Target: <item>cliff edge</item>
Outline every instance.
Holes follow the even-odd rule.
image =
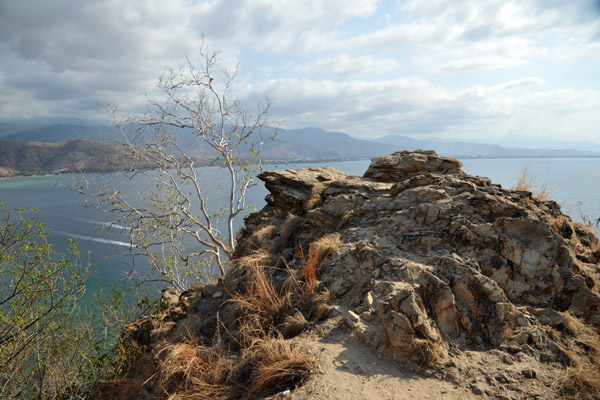
[[[176,344],[191,340],[234,357],[229,360],[245,359],[245,352],[261,340],[278,340],[311,357],[305,364],[292,364],[299,376],[282,375],[269,381],[262,391],[251,386],[260,378],[257,364],[246,359],[244,366],[230,364],[227,368],[245,376],[211,381],[211,385],[231,383],[239,389],[223,390],[221,398],[367,398],[489,398],[506,399],[599,398],[600,347],[598,328],[600,321],[600,243],[591,228],[572,222],[554,201],[539,201],[528,192],[507,190],[483,177],[464,174],[459,161],[438,156],[432,151],[399,152],[373,160],[363,177],[351,176],[331,167],[265,172],[259,176],[269,191],[265,208],[247,217],[237,239],[238,255],[226,280],[181,294],[171,292],[172,305],[182,310],[179,316],[148,319],[131,328],[128,336],[135,345],[146,344],[146,364],[151,361],[153,377],[160,376],[162,366]],[[189,383],[167,386],[148,380],[143,387],[150,397],[161,391],[167,397],[193,390]],[[144,377],[134,368],[129,376]],[[146,337],[140,334],[144,322]]]

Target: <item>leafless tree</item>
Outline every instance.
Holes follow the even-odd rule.
[[[206,50],[203,46],[196,62],[188,57],[184,66],[177,69],[167,67],[158,79],[157,86],[162,96],[158,99],[148,97],[149,109],[142,117],[120,118],[117,107],[108,108],[114,124],[119,129],[123,143],[136,161],[127,175],[131,180],[142,175],[151,185],[138,196],[114,188],[101,190],[95,193],[100,198],[99,207],[118,215],[117,220],[129,226],[132,246],[147,257],[152,267],[161,274],[161,278],[182,289],[199,276],[208,263],[216,263],[223,277],[226,273],[226,263],[232,256],[235,245],[234,220],[249,207],[246,203],[247,191],[258,183],[254,175],[262,170],[261,153],[264,141],[275,138],[276,130],[267,127],[267,118],[270,106],[268,99],[258,105],[254,115],[232,96],[237,71],[222,70],[218,61],[218,53]],[[198,168],[208,160],[224,169],[227,176],[226,192],[227,197],[226,206],[216,210],[209,200],[214,194],[215,188],[202,185]],[[181,136],[191,136],[197,143],[191,144]]]

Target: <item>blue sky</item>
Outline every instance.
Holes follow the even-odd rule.
[[[145,109],[145,94],[154,95],[154,84],[164,65],[180,66],[187,55],[196,55],[204,33],[206,45],[219,50],[223,66],[241,65],[235,95],[249,104],[267,94],[273,102],[271,121],[287,128],[315,127],[344,132],[364,139],[392,134],[460,139],[518,145],[571,141],[600,142],[600,3],[596,0],[445,0],[413,0],[393,1],[361,0],[225,0],[203,1],[179,0],[0,0],[0,120],[48,117],[107,120],[101,104],[119,104],[124,112],[135,113]]]

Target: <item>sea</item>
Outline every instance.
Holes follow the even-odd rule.
[[[79,177],[68,175],[54,175],[0,179],[0,200],[5,202],[5,208],[9,210],[17,208],[34,209],[40,221],[45,223],[51,230],[50,240],[57,251],[62,252],[68,247],[70,238],[76,239],[84,262],[94,263],[96,272],[89,284],[92,288],[116,283],[134,272],[145,274],[149,272],[149,267],[143,258],[136,256],[127,239],[129,229],[112,220],[112,216],[101,212],[90,206],[91,198],[69,189]],[[528,168],[530,176],[535,178],[535,183],[540,186],[545,184],[550,191],[549,197],[561,205],[562,210],[578,222],[594,221],[600,217],[600,158],[514,158],[506,159],[496,158],[492,159],[462,159],[463,169],[468,174],[489,177],[493,182],[509,188],[515,184],[524,168]],[[225,171],[217,167],[206,167],[198,170],[202,185],[211,190],[211,203],[217,206],[225,204],[225,196],[221,186],[226,187]],[[330,165],[350,174],[363,175],[371,160],[357,160],[325,163],[305,163],[264,165],[265,169],[296,169],[305,167]],[[147,182],[142,179],[129,180],[118,174],[104,174],[101,178],[111,180],[120,191],[134,193],[147,191]],[[249,194],[247,204],[260,208],[265,205],[266,190],[262,184],[253,188]],[[238,218],[238,228],[244,219]]]

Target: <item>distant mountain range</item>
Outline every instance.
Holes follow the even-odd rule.
[[[446,141],[439,139],[415,139],[405,136],[391,135],[376,139],[377,143],[388,143],[407,150],[426,149],[432,149],[441,155],[457,158],[538,158],[545,157],[549,158],[566,157],[600,157],[600,152],[569,149],[520,148],[504,147],[498,145],[467,142],[461,141]]]
[[[0,176],[48,172],[52,173],[83,170],[98,171],[121,169],[127,160],[125,151],[113,143],[119,132],[113,126],[99,126],[64,124],[41,125],[37,124],[0,123]],[[399,150],[432,149],[441,155],[459,158],[584,157],[600,157],[600,152],[569,149],[537,149],[504,147],[496,145],[437,139],[417,139],[404,136],[392,135],[373,140],[361,140],[340,132],[330,132],[317,128],[305,128],[292,130],[279,129],[276,140],[265,142],[262,155],[265,161],[334,160],[368,158],[384,155]],[[209,159],[215,155],[208,146],[204,145],[188,130],[178,130],[177,134],[181,143],[192,150],[195,157]],[[274,130],[267,128],[264,136],[270,136]]]
[[[122,147],[108,143],[104,143],[82,139],[71,139],[65,142],[53,143],[27,142],[0,140],[0,177],[7,177],[20,175],[45,174],[53,174],[69,172],[106,172],[126,169],[132,165],[133,159]]]

